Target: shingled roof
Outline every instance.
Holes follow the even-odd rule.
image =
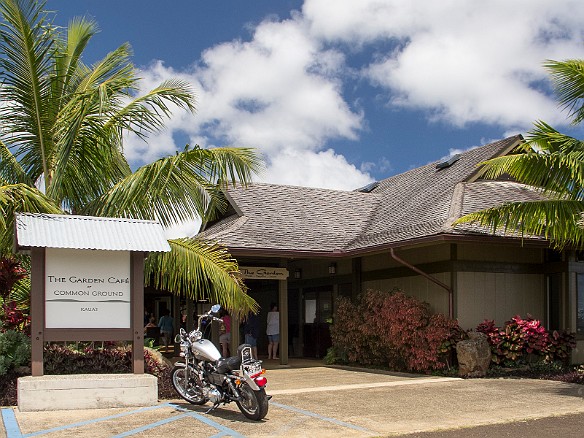
[[[343,191],[268,184],[254,184],[245,189],[233,188],[228,191],[227,196],[232,208],[230,213],[203,231],[200,237],[218,241],[233,251],[275,253],[306,253],[325,255],[365,252],[373,248],[441,235],[482,234],[487,232],[475,226],[452,227],[452,221],[467,213],[509,201],[539,199],[539,194],[533,188],[510,181],[488,181],[480,179],[480,163],[496,156],[505,155],[524,140],[518,135],[467,151],[440,168],[435,162],[383,180],[364,191]]]

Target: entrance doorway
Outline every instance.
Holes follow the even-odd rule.
[[[330,334],[330,325],[333,312],[333,292],[331,286],[316,288],[306,288],[303,295],[303,353],[304,357],[320,358],[324,357],[327,353],[328,348],[332,345]]]

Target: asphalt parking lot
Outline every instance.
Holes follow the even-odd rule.
[[[291,367],[268,366],[268,393],[273,396],[267,417],[261,422],[248,421],[232,403],[206,414],[207,407],[193,406],[180,400],[162,400],[158,405],[141,408],[39,412],[19,412],[17,408],[2,408],[3,425],[0,436],[10,438],[48,435],[52,437],[120,437],[131,436],[144,437],[187,436],[208,437],[278,437],[350,437],[391,436],[434,431],[463,430],[470,427],[505,424],[578,413],[584,414],[584,390],[582,386],[557,382],[522,379],[475,379],[467,380],[402,374],[376,373],[359,370],[292,363]]]

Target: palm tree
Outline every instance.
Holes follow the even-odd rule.
[[[461,218],[458,222],[473,222],[490,227],[492,231],[499,230],[513,233],[518,231],[524,235],[539,235],[549,239],[553,246],[559,249],[567,245],[584,249],[584,224],[582,220],[584,209],[584,143],[580,140],[561,133],[543,121],[537,121],[526,138],[526,143],[520,146],[513,154],[493,159],[483,163],[486,171],[485,177],[495,179],[507,174],[519,182],[539,188],[544,196],[538,201],[509,203],[471,214]],[[569,114],[573,125],[579,125],[584,119],[584,60],[568,60],[564,61],[548,61],[543,65],[549,71],[559,103]]]
[[[247,148],[190,148],[132,171],[124,155],[123,140],[125,135],[133,134],[143,139],[161,128],[174,109],[195,110],[195,96],[188,83],[177,80],[167,80],[149,92],[139,95],[139,79],[132,63],[130,46],[124,44],[91,66],[83,64],[82,55],[87,45],[97,31],[96,23],[85,19],[72,19],[66,32],[51,25],[48,14],[44,10],[45,3],[32,0],[0,0],[0,13],[4,19],[0,27],[0,119],[2,123],[0,142],[0,208],[4,208],[1,226],[3,250],[12,232],[10,211],[61,211],[84,215],[113,216],[159,220],[164,227],[205,215],[212,217],[223,205],[221,191],[228,184],[247,184],[262,165],[254,150]],[[255,308],[255,302],[247,295],[237,275],[238,264],[223,248],[195,239],[170,240],[173,251],[168,256],[151,256],[146,265],[146,282],[194,298],[204,294],[230,308],[245,311]],[[10,188],[14,194],[18,187],[21,204],[4,199],[3,193]]]

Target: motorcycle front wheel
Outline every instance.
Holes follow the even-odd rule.
[[[189,380],[187,383],[186,372],[186,366],[174,366],[171,374],[173,387],[182,398],[192,404],[201,405],[205,404],[207,400],[204,395],[197,376],[194,371],[195,370],[190,369],[189,376]]]
[[[244,383],[239,389],[241,400],[236,402],[241,412],[248,418],[252,420],[258,421],[264,418],[268,411],[268,399],[264,389],[262,387],[257,391],[252,390],[250,386]]]

